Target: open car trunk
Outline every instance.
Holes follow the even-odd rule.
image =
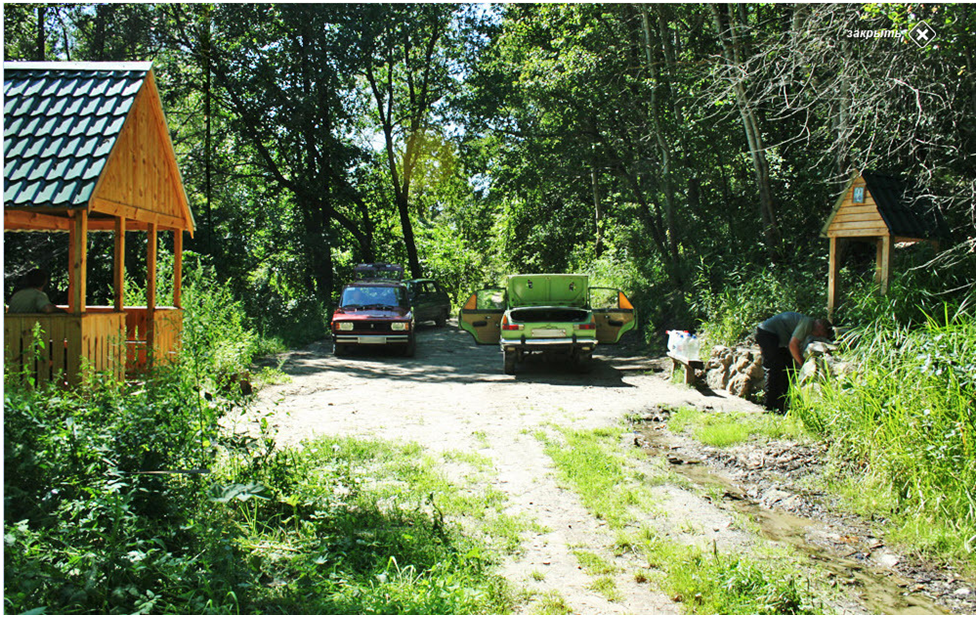
[[[510,310],[510,320],[515,323],[539,323],[544,322],[549,323],[586,322],[590,320],[590,310],[567,307],[526,307]]]

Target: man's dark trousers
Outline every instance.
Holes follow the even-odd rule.
[[[784,414],[787,408],[787,395],[789,383],[789,369],[793,368],[794,364],[789,349],[780,346],[778,336],[771,332],[758,328],[755,334],[755,338],[761,350],[763,367],[765,372],[764,405],[766,409]]]

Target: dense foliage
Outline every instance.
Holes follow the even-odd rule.
[[[48,614],[83,613],[258,614],[450,614],[507,612],[509,604],[506,585],[488,570],[494,562],[492,549],[463,535],[453,518],[460,510],[436,501],[452,501],[459,490],[438,477],[422,453],[384,444],[324,441],[309,444],[300,451],[278,448],[266,433],[259,439],[218,436],[212,404],[201,417],[193,404],[193,388],[171,376],[138,390],[96,387],[79,396],[7,391],[5,399],[4,612],[42,611]]]
[[[783,307],[822,312],[827,250],[818,232],[851,171],[869,168],[901,174],[931,195],[953,231],[933,269],[944,272],[973,264],[975,160],[974,5],[656,5],[58,4],[5,4],[5,60],[153,60],[198,231],[187,247],[215,268],[234,295],[246,303],[248,326],[295,343],[323,336],[322,320],[354,263],[370,260],[400,261],[415,275],[437,275],[457,299],[509,272],[598,270],[634,296],[649,339],[659,344],[664,327],[693,327],[745,293],[764,291],[753,308],[721,327],[720,338],[731,337],[766,313]],[[54,273],[55,297],[64,292],[65,245],[42,234],[5,234],[7,292],[21,272],[38,263]],[[97,234],[90,251],[89,287],[96,297],[107,296],[111,244]],[[867,279],[873,253],[854,243],[843,259],[851,289]],[[943,284],[936,276],[930,293],[952,293],[951,303],[974,295],[974,279]],[[923,19],[939,34],[936,42],[920,49],[904,34]]]
[[[4,613],[323,614],[451,614],[508,612],[511,601],[507,585],[490,570],[521,526],[504,524],[505,534],[490,527],[504,516],[496,512],[497,498],[448,482],[437,470],[437,462],[413,445],[325,439],[294,449],[277,444],[266,420],[248,415],[248,400],[226,385],[225,372],[250,362],[256,335],[240,330],[241,306],[224,304],[225,295],[204,273],[191,276],[184,357],[172,370],[158,370],[153,379],[124,384],[94,378],[76,390],[31,390],[7,375],[4,394]],[[470,527],[482,531],[475,536],[463,534],[458,520],[478,512]]]
[[[831,469],[826,472],[856,511],[891,520],[888,530],[893,536],[927,554],[951,555],[966,561],[975,559],[975,420],[976,398],[975,345],[976,335],[974,314],[956,313],[951,306],[939,318],[928,318],[923,327],[913,328],[896,324],[887,316],[847,334],[849,367],[840,377],[811,388],[794,389],[793,413],[831,445],[841,469]]]

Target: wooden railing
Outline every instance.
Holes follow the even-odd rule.
[[[183,319],[183,310],[170,307],[157,307],[154,312],[153,325],[154,352],[149,354],[147,336],[150,325],[146,307],[126,307],[122,313],[110,307],[91,306],[81,315],[56,313],[48,314],[4,314],[4,362],[13,372],[8,374],[28,376],[39,386],[52,381],[76,385],[87,371],[106,372],[118,379],[147,369],[151,364],[173,360],[179,348]]]

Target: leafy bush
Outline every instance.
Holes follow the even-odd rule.
[[[793,267],[783,269],[753,265],[729,266],[711,266],[702,261],[694,277],[691,303],[693,310],[702,317],[701,337],[711,344],[734,345],[752,334],[758,323],[782,311],[798,311],[815,317],[824,316],[826,303],[824,275],[813,268]]]
[[[162,580],[185,581],[184,570],[192,565],[192,546],[187,544],[186,531],[196,508],[193,474],[148,473],[196,469],[209,463],[215,431],[215,408],[197,400],[194,384],[171,376],[136,386],[94,382],[83,391],[24,391],[13,382],[6,383],[4,429],[5,565],[5,610],[19,613],[44,607],[49,613],[153,611]]]
[[[286,347],[290,348],[299,347],[323,338],[328,334],[329,307],[325,305],[311,293],[294,292],[288,293],[272,283],[267,273],[255,273],[250,277],[248,292],[244,293],[241,305],[244,317],[244,323],[251,329],[261,334],[258,341],[260,352],[281,350]]]
[[[848,334],[849,352],[843,357],[852,367],[840,377],[809,388],[792,390],[791,409],[806,425],[829,441],[840,459],[850,464],[849,482],[854,505],[867,513],[891,516],[895,535],[931,554],[974,560],[975,498],[975,316],[966,312],[954,313],[947,306],[940,320],[929,317],[922,327],[899,326],[888,313]]]
[[[470,508],[468,493],[448,483],[418,446],[348,440],[322,440],[298,449],[277,448],[269,423],[261,418],[257,437],[219,432],[216,419],[232,410],[228,402],[207,401],[187,370],[160,374],[144,384],[93,383],[84,392],[5,390],[4,612],[232,614],[245,613],[369,613],[448,614],[508,612],[512,603],[504,580],[491,572],[493,550],[463,533],[455,518]]]
[[[842,281],[842,294],[837,313],[837,321],[842,324],[867,324],[875,322],[884,316],[893,325],[925,324],[929,315],[938,315],[943,312],[945,304],[960,301],[966,310],[974,311],[975,299],[975,287],[974,254],[962,258],[950,251],[928,261],[924,259],[932,254],[930,247],[924,246],[908,250],[897,251],[893,274],[886,295],[880,294],[878,285],[868,273],[855,273],[844,270],[839,274]],[[941,267],[934,267],[942,259],[952,263],[941,263]]]

